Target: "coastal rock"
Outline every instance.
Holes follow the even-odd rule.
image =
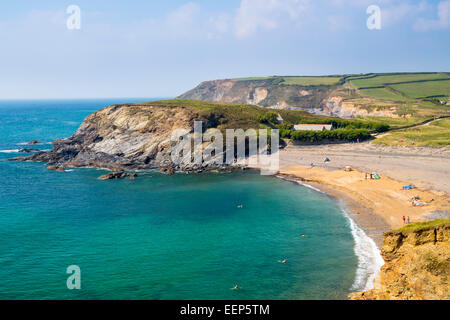
[[[40,151],[38,149],[30,148],[21,148],[23,149],[19,149],[18,152],[21,153],[29,153],[36,152]]]
[[[173,174],[177,171],[192,170],[194,165],[184,165],[183,169],[173,164],[171,157],[171,151],[175,144],[171,139],[173,130],[180,128],[193,131],[194,120],[202,120],[205,128],[215,127],[219,122],[220,114],[203,114],[197,109],[184,106],[173,105],[154,105],[150,103],[135,105],[114,105],[89,115],[84,121],[74,135],[69,138],[54,141],[52,150],[45,152],[39,151],[29,156],[10,159],[14,161],[22,161],[45,162],[52,165],[59,164],[67,168],[91,167],[102,168],[119,171],[152,169],[157,168],[167,168],[164,173]],[[212,164],[204,163],[198,169],[205,167],[212,166]],[[32,143],[39,143],[37,140]]]
[[[114,180],[123,179],[127,177],[128,177],[132,180],[136,179],[139,176],[135,173],[127,173],[123,171],[118,171],[120,172],[114,172],[103,175],[98,178],[98,179],[103,180]]]
[[[33,140],[29,142],[25,145],[39,145],[43,144],[43,143],[36,140]]]
[[[47,170],[52,171],[64,172],[66,171],[65,168],[57,165],[51,165],[47,167]]]
[[[174,175],[175,173],[175,169],[171,167],[167,168],[162,168],[161,167],[160,172],[168,175]],[[187,171],[189,171],[188,169]]]
[[[366,292],[352,293],[349,299],[359,300],[450,300],[450,287],[448,278],[450,274],[450,220],[438,220],[430,226],[423,224],[410,225],[403,229],[387,232],[384,236],[384,245],[381,252],[385,262],[375,283],[375,288]]]

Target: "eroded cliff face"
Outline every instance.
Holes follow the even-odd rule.
[[[171,138],[173,130],[179,128],[192,130],[194,121],[200,118],[193,109],[181,107],[166,107],[146,105],[114,105],[89,115],[71,138],[54,141],[52,150],[48,152],[39,152],[31,156],[15,159],[21,161],[36,161],[45,162],[49,165],[56,165],[70,168],[85,167],[105,168],[115,170],[140,169],[174,167],[171,157],[171,152],[173,145]],[[213,126],[216,119],[201,118],[206,127]]]
[[[288,85],[281,86],[274,84],[274,79],[267,80],[217,80],[204,82],[195,88],[178,97],[181,99],[205,100],[209,101],[259,105],[261,107],[282,109],[286,108],[310,110],[316,108],[322,105],[322,101],[328,97],[333,89],[333,87],[322,86],[314,87],[307,87]]]
[[[389,108],[365,108],[353,102],[348,95],[349,90],[341,85],[329,86],[312,86],[280,85],[276,83],[276,79],[269,79],[265,80],[217,80],[204,82],[195,88],[183,94],[178,98],[185,99],[204,100],[208,101],[234,103],[258,105],[262,107],[278,109],[295,109],[304,110],[317,115],[334,116],[344,118],[353,118],[359,116],[374,116],[397,117],[395,105]]]
[[[366,292],[350,294],[350,299],[359,300],[423,300],[450,299],[450,288],[449,284],[450,268],[450,222],[440,226],[417,231],[406,232],[394,231],[386,233],[384,237],[384,245],[381,252],[386,263],[382,268],[378,277],[375,282],[375,288]]]

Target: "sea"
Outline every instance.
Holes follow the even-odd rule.
[[[251,171],[189,175],[180,173],[172,176],[163,175],[156,170],[140,171],[136,180],[101,181],[97,178],[108,171],[90,168],[71,169],[66,172],[48,171],[44,163],[12,162],[6,159],[25,155],[18,152],[21,148],[51,149],[54,140],[71,136],[90,113],[112,104],[150,101],[151,98],[125,99],[56,100],[0,100],[0,299],[51,299],[106,299],[259,300],[346,299],[350,292],[368,289],[380,265],[380,257],[374,242],[349,218],[340,202],[313,188]],[[42,141],[43,145],[25,146],[31,140]]]

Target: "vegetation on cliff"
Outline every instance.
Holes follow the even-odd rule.
[[[406,128],[411,125],[417,125],[427,120],[442,116],[450,116],[449,100],[450,96],[450,73],[442,72],[438,73],[391,73],[383,74],[377,73],[323,76],[288,76],[256,77],[209,81],[204,82],[195,88],[180,96],[179,98],[255,105],[278,110],[295,109],[304,110],[317,115],[333,116],[343,118],[358,118],[365,120],[385,123],[393,127]],[[435,140],[426,138],[418,142],[419,145],[440,147],[450,145],[448,139]],[[391,145],[406,140],[396,136],[391,139],[384,139],[383,144]],[[443,128],[443,134],[447,137],[450,130]],[[398,133],[410,134],[410,131],[402,131]],[[406,146],[416,144],[401,143]]]

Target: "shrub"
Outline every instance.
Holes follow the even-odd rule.
[[[294,140],[300,141],[311,142],[318,142],[324,140],[351,141],[355,141],[358,139],[362,141],[371,138],[370,131],[366,129],[339,129],[328,131],[329,130],[319,131],[295,131],[283,129],[280,132],[280,136],[284,138],[288,138],[289,137]]]
[[[274,124],[277,123],[277,118],[279,116],[275,113],[273,112],[269,112],[262,115],[258,116],[258,121],[261,123],[270,123]]]

